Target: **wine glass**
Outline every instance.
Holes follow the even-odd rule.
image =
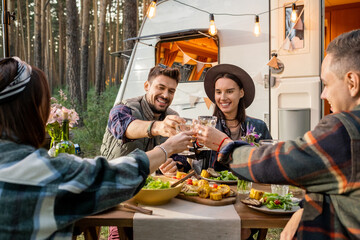
[[[191,131],[196,123],[195,119],[187,118],[182,118],[186,121],[183,123],[178,125],[177,128],[177,133],[183,132],[186,131]],[[179,153],[179,155],[186,155],[184,156],[194,155],[194,153],[187,150],[182,151],[184,152]]]
[[[217,117],[215,116],[198,116],[198,120],[200,125],[215,128],[217,120]],[[203,145],[197,150],[211,150],[211,149]]]

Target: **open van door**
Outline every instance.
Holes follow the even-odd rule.
[[[303,0],[296,1],[295,9],[297,13],[297,19],[294,24],[291,20],[291,15],[293,8],[293,1],[281,0],[271,0],[271,9],[278,9],[275,11],[271,11],[271,53],[277,57],[279,68],[272,68],[271,73],[271,78],[274,83],[270,90],[271,112],[271,133],[273,138],[283,140],[294,139],[315,127],[322,115],[320,93],[321,95],[321,83],[320,78],[323,47],[322,26],[322,21],[323,1]]]

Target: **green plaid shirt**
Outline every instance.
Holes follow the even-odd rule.
[[[136,150],[127,156],[116,159],[110,162],[100,156],[94,159],[82,159],[73,155],[61,154],[55,158],[49,158],[46,149],[36,149],[30,146],[17,144],[9,141],[0,140],[0,240],[27,239],[71,239],[74,222],[84,217],[112,207],[123,201],[129,199],[141,189],[149,172],[149,163],[146,154],[142,151]]]
[[[230,162],[230,166],[237,175],[249,180],[257,182],[287,184],[298,186],[306,190],[303,216],[296,235],[296,239],[360,239],[360,104],[352,111],[329,115],[322,119],[313,131],[307,132],[304,136],[293,141],[281,142],[273,146],[264,146],[257,148],[252,147],[243,142],[235,142],[227,146],[220,152],[218,161]]]

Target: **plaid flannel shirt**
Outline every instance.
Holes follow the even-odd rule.
[[[118,105],[114,106],[111,110],[109,115],[108,126],[109,131],[110,131],[115,138],[120,139],[125,143],[130,141],[134,141],[135,140],[126,138],[125,133],[129,125],[132,121],[136,120],[136,118],[132,116],[131,110],[128,106],[121,104]],[[186,158],[185,156],[181,156],[177,154],[175,154],[171,156],[177,163],[178,170],[186,172],[190,170],[191,168],[190,164],[188,163]],[[145,149],[140,149],[143,150]]]
[[[232,143],[223,148],[219,156],[218,161],[228,162],[236,175],[255,182],[286,184],[298,186],[306,190],[304,205],[304,211],[295,239],[360,239],[360,104],[355,109],[351,111],[325,116],[319,123],[313,131],[307,132],[304,136],[293,141],[281,142],[273,146],[262,146],[256,149],[241,141]]]
[[[45,149],[36,149],[30,146],[17,144],[9,141],[0,140],[0,239],[4,240],[23,239],[72,239],[73,223],[87,215],[91,215],[112,207],[134,196],[142,187],[149,172],[149,162],[145,153],[137,149],[128,156],[122,157],[109,162],[105,158],[99,157],[92,159],[82,159],[73,155],[61,154],[57,157],[51,159]]]

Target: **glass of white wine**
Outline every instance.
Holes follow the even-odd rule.
[[[195,119],[187,118],[182,118],[186,121],[183,123],[178,125],[177,128],[177,133],[183,132],[186,131],[191,131],[196,123],[196,121]],[[187,150],[184,151],[178,154],[187,156],[189,155],[193,155],[194,153]]]
[[[215,116],[198,116],[198,120],[200,125],[215,128],[217,120],[217,117]],[[205,146],[202,146],[202,147],[197,150],[211,150],[211,149]]]

